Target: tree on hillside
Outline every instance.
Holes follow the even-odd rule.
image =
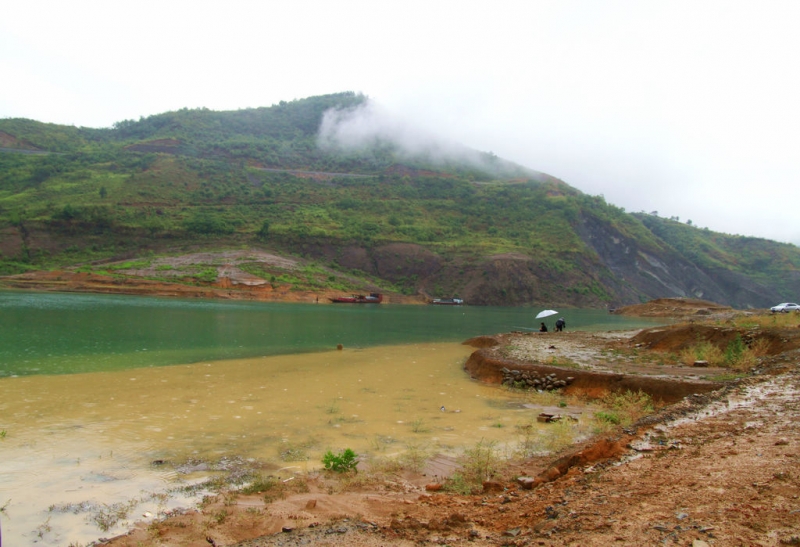
[[[264,240],[268,238],[269,232],[270,224],[269,220],[265,219],[262,224],[256,235],[259,239]]]

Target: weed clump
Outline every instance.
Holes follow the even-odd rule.
[[[629,391],[614,393],[610,393],[601,399],[601,403],[604,409],[595,413],[596,420],[602,425],[619,425],[626,427],[654,411],[655,407],[651,396],[643,391],[639,390],[635,392]]]
[[[711,366],[720,366],[724,361],[725,355],[719,348],[707,341],[703,341],[695,345],[680,351],[679,356],[680,361],[685,364],[690,366],[697,361],[705,361]]]
[[[323,457],[322,462],[326,470],[342,473],[356,470],[358,462],[358,455],[351,449],[348,448],[335,455],[332,451],[328,450]]]
[[[569,446],[573,445],[583,432],[583,428],[579,421],[569,418],[565,418],[553,423],[548,423],[545,429],[538,428],[535,423],[528,424],[517,427],[521,434],[515,451],[517,456],[525,458],[558,452]]]
[[[447,479],[444,485],[444,489],[461,494],[473,494],[481,491],[483,487],[483,482],[491,478],[497,474],[501,462],[494,443],[481,440],[474,448],[466,449],[459,461],[461,468]]]
[[[681,351],[679,357],[684,364],[690,365],[697,361],[706,361],[710,366],[723,367],[741,371],[751,368],[757,364],[758,357],[766,355],[769,348],[769,341],[761,337],[748,344],[739,334],[722,349],[708,341],[701,342]]]

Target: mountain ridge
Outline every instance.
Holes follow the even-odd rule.
[[[78,267],[115,258],[179,252],[189,247],[251,246],[299,257],[335,271],[318,281],[319,289],[375,287],[408,295],[457,296],[475,304],[611,307],[662,297],[695,297],[738,307],[763,307],[791,298],[800,288],[800,252],[796,246],[756,238],[726,235],[643,213],[628,213],[597,196],[589,196],[556,178],[485,153],[450,144],[413,145],[378,127],[382,120],[369,113],[365,96],[347,92],[231,112],[186,109],[118,123],[107,129],[76,128],[18,119],[0,120],[0,272],[10,274],[39,269]],[[320,144],[321,129],[331,112],[347,113],[336,118],[345,125],[327,129],[328,144]],[[357,272],[362,282],[342,287],[337,272]],[[371,125],[373,131],[352,136],[354,128]]]

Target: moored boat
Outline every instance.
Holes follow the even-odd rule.
[[[383,298],[382,294],[378,293],[371,293],[368,295],[355,295],[330,298],[331,302],[336,303],[381,303]]]
[[[433,299],[430,304],[439,305],[462,305],[464,300],[457,298],[446,298],[444,299]]]

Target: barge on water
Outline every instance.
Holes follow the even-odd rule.
[[[382,294],[378,293],[371,293],[368,295],[357,295],[345,296],[330,298],[331,302],[336,303],[381,303],[383,299]]]

